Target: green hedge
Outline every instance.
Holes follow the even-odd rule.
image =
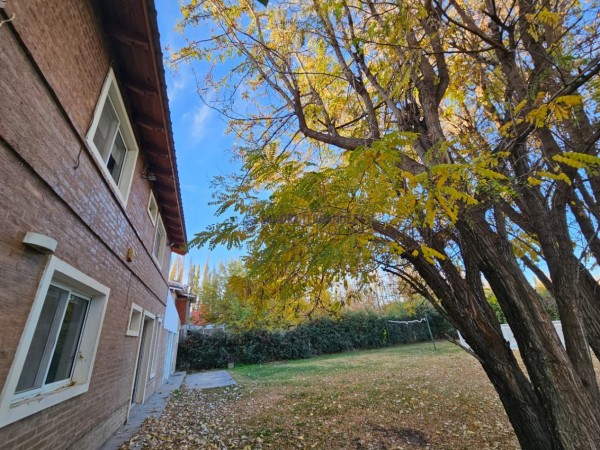
[[[302,359],[318,355],[343,352],[353,350],[379,348],[394,345],[426,341],[430,339],[425,323],[399,324],[390,323],[389,320],[407,320],[391,316],[381,316],[371,313],[347,313],[338,320],[327,318],[320,318],[285,331],[254,330],[237,334],[231,334],[220,331],[209,336],[198,333],[190,333],[188,337],[179,344],[177,367],[182,370],[205,370],[226,367],[228,362],[247,364],[264,363],[272,361]],[[429,317],[435,339],[453,332],[452,326],[439,315],[435,314]]]

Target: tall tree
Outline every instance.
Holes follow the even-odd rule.
[[[245,269],[240,260],[232,260],[225,264],[221,263],[211,270],[206,264],[202,278],[196,285],[192,285],[192,292],[198,296],[199,302],[194,306],[202,313],[203,319],[212,324],[224,324],[232,331],[242,331],[256,328],[267,329],[275,329],[286,328],[298,324],[309,315],[315,312],[323,313],[323,308],[317,308],[305,299],[298,298],[284,303],[274,301],[275,297],[268,295],[270,291],[263,288],[264,283],[254,283],[255,279],[247,278]],[[195,272],[199,274],[199,268],[195,268]]]
[[[202,57],[213,64],[204,86],[241,141],[238,150],[246,171],[223,180],[217,199],[222,213],[233,207],[237,214],[195,236],[193,245],[247,242],[249,273],[270,296],[286,303],[302,297],[318,303],[329,287],[350,275],[367,283],[377,267],[399,276],[454,323],[472,348],[497,391],[523,449],[600,449],[600,399],[589,348],[600,358],[600,290],[590,271],[590,263],[600,261],[600,175],[599,140],[600,55],[598,2],[515,0],[416,0],[412,2],[378,2],[370,0],[281,1],[264,8],[249,1],[195,0],[183,7],[185,30],[207,23],[215,30],[210,38],[191,43],[174,57],[176,61]],[[482,278],[487,280],[519,344],[526,371],[521,369],[503,338],[496,316],[486,299]],[[528,279],[526,270],[534,272],[555,298],[567,343],[563,348],[539,296]],[[223,62],[231,64],[232,70],[219,77]]]
[[[183,283],[183,278],[185,266],[185,260],[184,256],[180,255],[176,255],[175,257],[169,273],[169,280],[177,282],[181,284]]]

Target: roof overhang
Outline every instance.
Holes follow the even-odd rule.
[[[184,301],[182,300],[188,301],[191,303],[195,303],[197,299],[196,295],[187,291],[185,287],[180,283],[173,281],[169,281],[169,288],[175,295],[177,301]]]
[[[112,53],[114,69],[131,117],[131,121],[142,153],[146,162],[145,175],[154,174],[153,188],[172,250],[180,254],[185,254],[187,240],[169,108],[156,10],[153,0],[132,0],[124,2],[120,0],[97,0],[96,5]]]
[[[197,299],[197,298],[195,295],[187,293],[182,293],[184,294],[177,294],[176,301],[188,301],[191,303],[196,303]]]

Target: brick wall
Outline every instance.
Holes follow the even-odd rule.
[[[189,308],[189,302],[186,300],[176,300],[175,304],[180,320],[181,324],[183,325],[187,324],[188,320]]]
[[[0,278],[4,281],[0,297],[0,387],[4,384],[15,354],[47,257],[22,245],[21,240],[28,230],[48,235],[58,241],[57,256],[111,289],[90,386],[88,392],[0,429],[0,448],[92,448],[99,445],[126,420],[140,338],[125,336],[132,302],[155,314],[164,315],[164,303],[168,293],[166,279],[171,252],[167,248],[161,269],[150,256],[155,230],[146,211],[151,185],[141,177],[142,161],[138,160],[128,206],[121,205],[85,143],[86,134],[109,63],[92,7],[87,1],[72,0],[56,2],[33,1],[9,2],[9,12],[15,11],[14,27],[24,44],[24,49],[10,25],[0,28],[0,178]],[[155,378],[161,380],[165,339],[161,339]],[[134,262],[126,262],[127,248],[134,248]],[[42,74],[27,56],[28,50]],[[157,388],[159,383],[151,382],[149,388]]]
[[[84,0],[61,0],[57,1],[37,0],[7,0],[7,10],[10,15],[15,14],[14,26],[57,94],[79,132],[85,135],[93,117],[93,113],[109,63],[109,55],[105,46],[105,41],[92,4]]]

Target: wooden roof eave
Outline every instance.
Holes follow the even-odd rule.
[[[96,2],[102,17],[102,21],[115,56],[115,62],[118,67],[117,76],[128,104],[141,151],[156,176],[153,187],[160,211],[165,213],[165,222],[168,222],[167,233],[173,249],[176,253],[185,253],[187,239],[172,131],[161,48],[157,22],[156,11],[153,0],[135,0],[128,2],[117,0],[104,0]]]

